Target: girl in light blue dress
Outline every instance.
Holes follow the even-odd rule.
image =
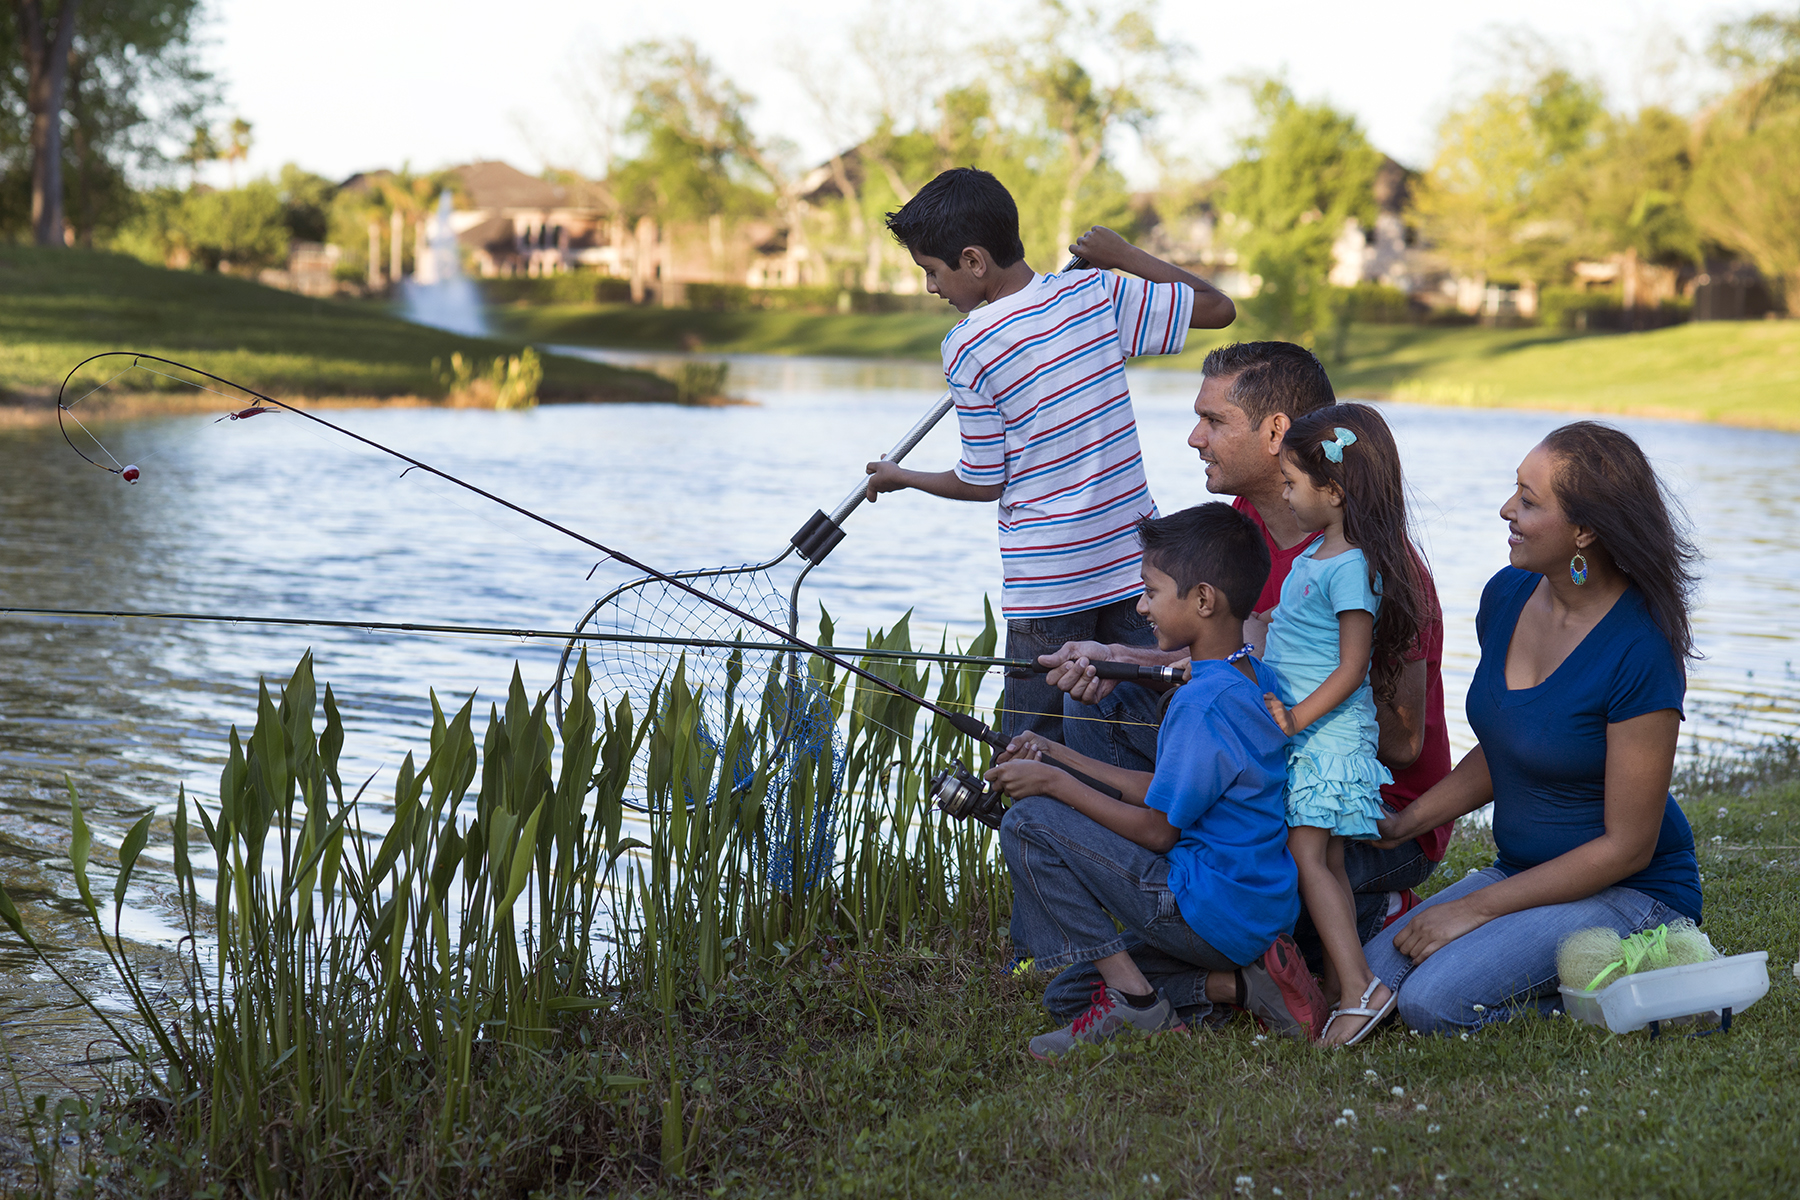
[[[1298,866],[1301,894],[1326,952],[1326,992],[1361,999],[1336,1011],[1320,1040],[1328,1044],[1356,1043],[1392,1007],[1392,995],[1370,1007],[1381,986],[1370,971],[1357,936],[1354,899],[1344,866],[1345,838],[1375,839],[1381,810],[1380,789],[1392,776],[1377,759],[1376,696],[1391,699],[1406,652],[1416,643],[1426,610],[1421,587],[1422,561],[1408,534],[1401,469],[1391,433],[1377,411],[1365,405],[1341,404],[1296,419],[1284,438],[1281,458],[1285,497],[1302,529],[1323,534],[1315,545],[1293,561],[1267,636],[1266,660],[1281,680],[1281,693],[1264,696],[1271,714],[1289,735],[1287,812],[1290,850]]]

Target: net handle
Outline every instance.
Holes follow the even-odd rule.
[[[947,390],[933,406],[882,458],[888,461],[899,462],[917,446],[954,405],[953,393]],[[865,476],[830,513],[832,524],[840,525],[867,497],[867,481]]]

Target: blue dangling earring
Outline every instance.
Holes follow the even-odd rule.
[[[1585,556],[1578,552],[1570,559],[1569,570],[1572,583],[1577,586],[1585,585],[1588,579],[1588,564]]]

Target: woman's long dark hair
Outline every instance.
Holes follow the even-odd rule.
[[[1371,680],[1375,694],[1382,701],[1392,700],[1408,652],[1412,650],[1430,616],[1424,585],[1424,558],[1411,537],[1405,503],[1403,476],[1396,446],[1387,424],[1373,407],[1350,403],[1323,408],[1296,419],[1283,439],[1283,452],[1320,487],[1335,487],[1344,498],[1344,532],[1347,542],[1364,552],[1371,584],[1382,597],[1374,628]],[[1350,429],[1357,440],[1342,450],[1341,462],[1334,462],[1325,454],[1324,443],[1337,441],[1336,428]]]
[[[1552,487],[1565,520],[1596,533],[1596,545],[1642,593],[1651,614],[1680,662],[1696,656],[1688,613],[1696,583],[1691,567],[1700,556],[1689,535],[1684,512],[1669,496],[1638,444],[1626,433],[1597,421],[1578,421],[1553,430],[1542,443],[1556,460]]]

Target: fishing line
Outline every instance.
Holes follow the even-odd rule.
[[[959,732],[1002,750],[1008,741],[979,719],[951,710],[911,692],[873,672],[723,600],[683,580],[432,465],[316,415],[209,372],[163,357],[139,352],[111,351],[90,356],[72,369],[59,390],[58,413],[66,411],[61,395],[74,375],[89,364],[105,358],[130,356],[134,366],[145,360],[197,375],[337,432],[552,529],[623,564],[733,616],[798,649],[833,662],[843,670],[944,718]],[[81,458],[93,463],[68,437],[65,429],[64,437]],[[197,383],[191,385],[224,396]]]

